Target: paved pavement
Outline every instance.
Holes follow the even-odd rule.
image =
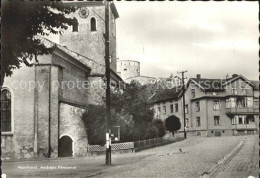
[[[105,156],[90,157],[74,159],[64,159],[35,161],[11,162],[3,162],[2,168],[3,172],[7,174],[7,178],[19,177],[22,178],[42,178],[46,177],[53,178],[64,178],[69,177],[74,178],[97,177],[97,178],[106,177],[119,177],[132,178],[136,177],[140,178],[147,177],[160,177],[188,178],[192,177],[196,178],[203,174],[203,172],[216,164],[222,157],[228,153],[244,138],[248,138],[244,147],[245,148],[256,140],[256,136],[239,136],[235,137],[213,137],[209,138],[203,137],[192,137],[182,141],[136,153],[112,155],[112,166],[105,166]],[[255,158],[250,169],[255,170],[257,164]],[[248,151],[252,152],[253,148],[249,146]],[[253,155],[251,154],[248,160],[252,159]],[[247,153],[244,157],[248,157]]]
[[[218,171],[218,174],[213,177],[220,178],[246,178],[249,176],[253,176],[255,177],[259,176],[259,142],[257,138],[252,137],[247,139],[243,147],[242,148],[230,162],[226,164],[224,168]]]

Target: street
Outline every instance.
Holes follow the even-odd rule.
[[[146,150],[141,152],[135,153],[122,154],[112,155],[112,166],[105,166],[105,157],[101,156],[81,158],[67,158],[50,160],[14,162],[3,162],[2,170],[8,177],[32,177],[36,178],[51,177],[75,177],[79,178],[88,177],[95,177],[99,178],[104,177],[157,177],[178,177],[182,178],[199,177],[207,170],[216,164],[222,157],[230,152],[242,139],[246,139],[244,146],[232,160],[227,164],[223,170],[219,171],[217,177],[227,178],[232,177],[238,177],[239,174],[241,178],[250,175],[258,176],[258,149],[254,151],[256,143],[258,144],[258,139],[256,135],[253,136],[219,137],[190,137],[183,141],[174,143],[167,145]],[[247,165],[250,161],[250,168],[246,169]]]

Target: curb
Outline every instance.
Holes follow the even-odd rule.
[[[223,158],[218,161],[216,165],[212,166],[209,170],[205,171],[199,178],[208,178],[213,176],[211,175],[214,175],[221,167],[229,162],[240,150],[244,145],[245,139],[242,139],[238,145],[231,150],[231,152],[230,152],[223,157]]]

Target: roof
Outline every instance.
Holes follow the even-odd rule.
[[[255,80],[251,80],[251,84],[252,83],[255,85],[254,90],[259,90],[259,86],[260,82]]]
[[[40,39],[43,44],[48,48],[55,47],[73,58],[79,62],[83,65],[87,67],[93,71],[94,72],[98,71],[102,73],[106,72],[105,71],[105,66],[104,64],[100,64],[95,61],[94,60],[82,55],[75,52],[71,50],[66,47],[60,45],[47,39],[46,38],[39,35],[37,35],[36,38]]]
[[[188,85],[189,85],[191,81],[198,85],[200,88],[206,91],[208,90],[213,91],[215,91],[224,90],[224,86],[235,81],[240,78],[242,79],[249,84],[256,90],[260,89],[259,88],[259,81],[253,81],[249,80],[243,76],[241,75],[235,75],[235,76],[230,78],[224,79],[215,79],[197,78],[191,78],[188,83]]]
[[[119,18],[119,16],[118,12],[114,3],[112,2],[110,5],[111,10],[114,15],[115,19]]]
[[[225,78],[224,80],[222,79],[211,79],[199,78],[201,79],[195,78],[191,78],[190,81],[192,81],[200,87],[205,90],[210,90],[214,91],[223,90],[225,89],[222,87],[223,82],[225,82]]]
[[[131,79],[145,78],[146,79],[157,79],[155,77],[143,76],[139,75],[141,76],[138,76],[126,78],[126,80]]]
[[[240,78],[242,79],[249,84],[254,87],[254,84],[249,80],[242,75],[234,74],[233,77],[227,79],[225,80],[227,81],[222,84],[225,85],[229,83],[231,83],[236,80]]]
[[[110,75],[114,77],[117,81],[120,81],[124,83],[124,80],[115,72],[111,69],[110,70]]]
[[[139,61],[133,60],[119,60],[116,62],[120,63],[118,62],[132,62],[141,63]]]
[[[156,94],[155,94],[149,99],[149,103],[155,103],[157,102],[170,100],[177,99],[179,98],[182,91],[182,87],[178,86],[180,87],[176,87],[171,89],[166,89],[156,92]]]

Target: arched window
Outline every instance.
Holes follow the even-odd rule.
[[[74,18],[74,22],[72,26],[72,31],[74,32],[78,32],[78,23],[76,19],[77,18]]]
[[[90,20],[91,30],[92,31],[96,31],[96,20],[93,16]]]
[[[9,90],[5,89],[1,91],[1,131],[4,132],[11,132],[11,94]]]

